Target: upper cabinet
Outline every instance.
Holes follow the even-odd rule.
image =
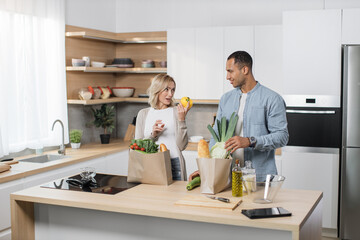
[[[341,87],[341,9],[337,10],[323,10],[307,11],[285,12],[283,15],[283,64],[284,94],[315,95],[331,95],[340,97]]]
[[[172,29],[168,30],[167,57],[168,55],[168,73],[173,76],[177,84],[177,89],[174,97],[179,98],[183,96],[188,96],[194,99],[205,99],[214,101],[218,101],[224,93],[233,89],[233,87],[226,79],[226,65],[227,57],[232,53],[240,50],[247,51],[253,58],[254,62],[253,71],[256,79],[263,84],[277,92],[282,87],[282,44],[282,30],[281,26],[270,26],[242,26],[203,28]]]
[[[360,9],[343,9],[342,22],[342,44],[360,44],[360,32],[359,28],[360,16]]]
[[[177,85],[176,84],[175,98],[179,99],[184,96],[187,96],[191,98],[195,99],[196,89],[192,87],[194,82],[195,76],[195,28],[183,28],[181,29],[169,29],[167,32],[168,44],[167,44],[168,74],[173,77]]]
[[[223,71],[224,67],[223,62],[223,28],[217,27],[212,28],[200,28],[196,29],[195,34],[195,77],[193,86],[196,90],[195,99],[220,99],[222,94],[223,80]]]
[[[233,89],[233,87],[227,79],[226,81],[226,62],[229,55],[236,51],[242,50],[247,52],[254,58],[254,26],[232,26],[230,27],[224,27],[224,48],[222,60],[223,64],[222,73],[223,71],[223,77],[220,79],[223,83],[223,93],[227,92]]]
[[[275,91],[280,94],[283,94],[283,88],[284,84],[283,79],[283,73],[282,32],[282,25],[265,25],[263,26],[255,26],[254,30],[255,42],[254,51],[255,49],[254,58],[254,73],[255,79],[265,86]]]
[[[180,29],[169,29],[167,33],[168,35],[168,46],[167,50],[168,62],[168,72],[175,80],[177,84],[175,94],[175,98],[179,98],[187,96],[193,99],[214,100],[219,99],[222,93],[223,79],[223,28],[182,28]]]
[[[168,69],[160,67],[160,62],[167,60],[167,42],[166,32],[122,33],[114,33],[82,28],[71,26],[66,26],[66,38],[65,42],[66,46],[67,96],[69,104],[82,104],[86,105],[106,103],[113,103],[125,101],[132,102],[147,102],[148,98],[138,98],[139,94],[146,94],[146,90],[150,86],[151,80],[156,74],[162,73],[166,73]],[[135,87],[135,92],[131,98],[123,98],[111,97],[107,99],[102,99],[80,100],[78,96],[78,91],[82,88],[87,88],[88,86],[99,87]],[[72,58],[81,58],[85,56],[89,57],[91,61],[104,62],[109,66],[115,58],[131,58],[134,63],[134,68],[122,68],[106,67],[102,68],[88,67],[72,67]],[[152,60],[156,63],[154,68],[141,68],[142,60]]]

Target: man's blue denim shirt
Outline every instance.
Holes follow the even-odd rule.
[[[243,129],[244,137],[255,137],[257,141],[255,147],[249,147],[244,149],[244,161],[251,160],[257,174],[277,174],[277,171],[275,163],[275,150],[286,145],[288,141],[289,136],[287,128],[286,107],[284,100],[279,94],[263,86],[258,81],[256,85],[251,91],[248,92],[243,117]],[[224,115],[229,120],[232,113],[234,112],[238,113],[241,95],[242,95],[240,88],[236,88],[226,93],[221,97],[216,118],[216,120],[220,120]],[[210,144],[210,148],[216,143],[211,136]],[[217,131],[217,124],[214,124],[215,133]]]

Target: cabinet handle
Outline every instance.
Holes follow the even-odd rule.
[[[304,110],[286,110],[287,113],[292,113],[307,114],[335,114],[335,111],[331,110],[332,111],[320,111]]]

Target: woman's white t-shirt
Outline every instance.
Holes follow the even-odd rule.
[[[151,107],[149,111],[145,122],[144,135],[145,138],[150,138],[152,131],[153,125],[155,124],[156,120],[161,120],[164,125],[164,130],[158,138],[156,142],[157,144],[161,144],[161,143],[165,144],[167,148],[170,152],[170,157],[173,158],[179,157],[178,155],[176,142],[175,131],[174,110],[175,109],[171,107],[167,107],[169,108],[159,110],[152,108]]]
[[[240,104],[238,114],[239,118],[235,129],[235,136],[239,136],[243,137],[243,117],[245,106],[247,95],[247,93],[243,93],[240,99]],[[244,159],[244,148],[240,148],[236,150],[235,151],[232,156],[235,160],[238,159],[241,163]]]

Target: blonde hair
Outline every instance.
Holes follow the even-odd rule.
[[[176,88],[176,84],[173,78],[170,76],[166,74],[158,74],[153,78],[150,86],[147,91],[147,93],[149,96],[149,98],[148,103],[149,103],[151,107],[156,108],[158,103],[158,97],[161,92],[167,87],[170,82],[174,82]],[[170,106],[174,106],[174,98],[172,98],[171,101]]]

